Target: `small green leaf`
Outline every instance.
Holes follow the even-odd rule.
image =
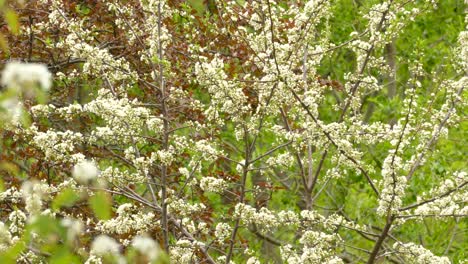
[[[17,263],[16,261],[18,257],[25,248],[26,247],[26,243],[24,243],[23,239],[19,241],[18,241],[12,246],[8,248],[8,249],[0,253],[0,258],[4,264],[12,264]]]
[[[14,11],[10,9],[6,9],[4,12],[4,15],[8,25],[9,26],[12,33],[16,35],[19,34],[19,20],[17,15]]]
[[[1,33],[0,36],[0,49],[4,51],[4,52],[8,54],[9,52],[8,43],[4,36]]]
[[[57,228],[56,224],[56,220],[49,216],[47,216],[41,215],[35,219],[31,226],[34,231],[39,231],[44,234],[55,231]]]
[[[49,263],[54,264],[64,264],[77,263],[81,263],[79,258],[71,252],[70,251],[67,247],[63,246],[61,246],[56,249],[49,260]]]
[[[105,192],[98,192],[88,200],[91,208],[95,214],[98,219],[103,220],[107,220],[111,218],[111,199],[109,195]]]
[[[155,263],[160,264],[168,264],[170,263],[170,259],[167,253],[162,251],[155,262]]]
[[[29,227],[31,232],[34,232],[42,238],[43,242],[49,246],[52,246],[59,242],[59,240],[66,237],[66,229],[60,225],[58,220],[50,216],[41,215],[36,217]]]
[[[47,93],[46,93],[41,89],[38,87],[36,87],[35,90],[36,99],[38,103],[42,104],[46,104],[47,102]]]
[[[29,113],[23,110],[20,117],[20,121],[23,126],[23,127],[27,128],[31,125],[32,121],[31,117]]]
[[[205,10],[205,8],[204,1],[198,0],[189,0],[188,2],[191,7],[200,15],[202,15]]]
[[[56,211],[62,207],[68,207],[72,206],[75,202],[79,200],[80,198],[76,191],[75,191],[71,189],[65,189],[59,193],[55,198],[52,203],[52,207],[54,211]]]
[[[11,162],[5,161],[1,161],[0,164],[0,171],[4,171],[11,174],[17,174],[19,173],[19,169],[17,165]]]
[[[90,14],[91,10],[89,7],[84,4],[79,4],[75,7],[75,11],[79,14],[83,16],[85,16],[89,14]]]

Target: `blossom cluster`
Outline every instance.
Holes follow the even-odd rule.
[[[455,231],[446,251],[451,256],[438,256],[431,251],[437,245],[409,242],[417,238],[404,232],[406,225],[415,224],[420,231],[428,227],[417,221],[431,217],[442,229],[448,220],[456,224],[467,215],[467,172],[453,159],[462,159],[463,154],[448,151],[443,145],[458,146],[453,134],[463,134],[463,112],[467,107],[465,90],[468,83],[468,35],[465,27],[459,32],[457,48],[446,47],[439,52],[452,66],[436,67],[432,61],[438,54],[426,56],[417,49],[410,50],[404,45],[425,43],[426,33],[416,36],[411,32],[436,11],[436,1],[365,1],[348,10],[340,2],[321,0],[293,1],[207,1],[202,11],[183,1],[146,0],[132,1],[100,1],[41,0],[28,2],[22,12],[32,12],[28,24],[22,20],[19,40],[31,46],[12,53],[38,63],[8,62],[1,73],[0,116],[0,219],[0,256],[22,262],[46,262],[61,254],[86,263],[166,263],[235,263],[329,263],[368,262],[449,263],[458,256],[453,250],[464,243]],[[342,23],[351,13],[353,25],[340,28]],[[447,45],[447,36],[432,45]]]

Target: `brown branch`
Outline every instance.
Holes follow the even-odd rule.
[[[458,190],[462,188],[466,185],[468,184],[468,181],[465,181],[465,182],[455,188],[448,191],[447,192],[432,198],[415,204],[404,207],[399,209],[399,211],[404,211],[420,206],[434,201],[441,198],[445,197]]]
[[[392,216],[387,218],[387,222],[373,249],[367,262],[367,264],[373,264],[382,245],[388,234],[394,220],[394,217]]]

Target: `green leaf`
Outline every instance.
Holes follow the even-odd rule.
[[[80,198],[76,191],[75,191],[71,189],[65,189],[59,193],[55,198],[52,203],[52,207],[54,211],[56,211],[62,207],[68,207],[72,206],[75,202],[79,200]]]
[[[0,36],[0,49],[4,51],[5,53],[9,54],[8,42],[7,41],[3,35],[1,33]]]
[[[12,264],[17,263],[16,260],[17,258],[20,254],[26,248],[25,244],[23,240],[21,240],[17,242],[12,246],[7,249],[7,250],[0,253],[0,259],[3,261],[0,263],[8,264]]]
[[[56,249],[53,253],[51,258],[50,258],[48,263],[55,264],[62,264],[77,263],[81,263],[80,259],[75,255],[66,247],[63,246]]]
[[[14,11],[10,9],[6,9],[4,12],[5,20],[6,20],[8,25],[10,28],[11,32],[15,35],[19,34],[19,20],[17,15]]]
[[[0,171],[4,171],[11,174],[15,175],[19,173],[19,169],[17,165],[11,162],[5,161],[1,161],[0,164]]]
[[[170,263],[170,259],[167,253],[162,251],[155,262],[157,264],[168,264]]]
[[[109,195],[105,192],[98,192],[88,200],[91,208],[95,214],[98,219],[103,220],[107,220],[111,218],[111,199]]]
[[[26,128],[30,126],[32,122],[31,116],[30,116],[29,112],[28,112],[23,109],[23,110],[20,117],[20,121],[23,126],[24,127]]]
[[[55,239],[54,235],[63,235],[65,230],[64,228],[60,226],[57,219],[52,218],[51,216],[41,215],[36,217],[30,227],[31,228],[30,230],[36,233],[45,240],[57,241],[59,241]],[[45,241],[48,242],[50,241]]]
[[[90,14],[91,10],[89,7],[84,4],[78,4],[75,8],[75,10],[78,14],[82,16],[86,16],[86,15]]]
[[[200,0],[189,0],[188,2],[193,9],[196,10],[199,15],[203,14],[203,13],[205,10],[204,2]]]
[[[42,104],[46,104],[47,102],[47,93],[43,91],[43,90],[38,87],[36,87],[34,93],[35,91],[36,99],[38,102],[38,103]]]

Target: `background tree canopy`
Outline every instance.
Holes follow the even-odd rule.
[[[467,136],[468,33],[465,13],[468,7],[462,0],[375,0],[245,1],[119,0],[103,1],[40,0],[34,1],[0,1],[3,21],[0,28],[1,65],[0,118],[0,259],[4,263],[419,263],[466,263],[468,199]]]

